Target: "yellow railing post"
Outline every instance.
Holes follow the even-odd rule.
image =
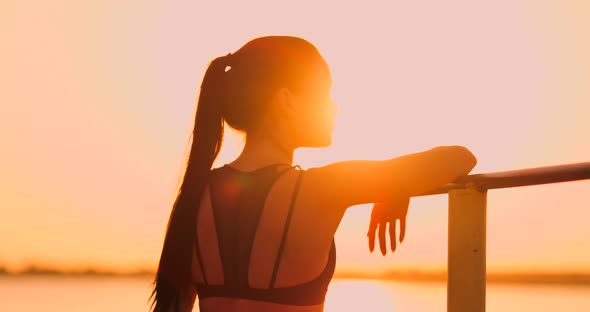
[[[448,251],[447,312],[485,312],[486,276],[486,203],[487,189],[481,190],[473,187],[463,189],[449,190],[448,237]]]

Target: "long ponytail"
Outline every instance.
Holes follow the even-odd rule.
[[[225,88],[225,70],[230,54],[216,58],[210,62],[202,82],[197,107],[191,145],[185,174],[178,194],[173,206],[167,226],[163,247],[151,294],[148,300],[153,300],[150,308],[154,312],[160,312],[179,311],[182,303],[190,293],[191,281],[191,268],[196,229],[197,208],[208,180],[209,174],[213,163],[220,151],[223,140],[224,120],[223,113],[227,104],[227,96]]]
[[[200,90],[192,136],[192,142],[185,173],[167,225],[166,234],[156,276],[153,283],[154,288],[148,300],[153,299],[151,312],[177,312],[191,300],[195,292],[191,290],[191,267],[196,235],[197,213],[202,195],[209,178],[212,165],[222,146],[224,122],[236,130],[247,134],[258,130],[268,109],[269,100],[278,87],[286,86],[294,90],[300,90],[305,81],[320,68],[327,69],[327,65],[315,47],[304,39],[290,36],[266,36],[252,39],[234,53],[216,58],[210,63],[204,75]],[[232,68],[225,72],[227,66]]]

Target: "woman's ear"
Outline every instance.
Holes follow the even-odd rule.
[[[273,101],[274,102],[272,106],[277,109],[278,116],[288,119],[295,115],[296,111],[295,99],[291,91],[288,88],[282,87],[276,91]]]

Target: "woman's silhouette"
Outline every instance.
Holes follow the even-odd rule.
[[[405,231],[405,216],[410,198],[450,182],[467,173],[476,165],[476,159],[469,150],[461,146],[440,146],[424,151],[384,160],[349,160],[304,170],[292,164],[294,150],[299,147],[324,147],[330,145],[337,108],[330,94],[332,81],[329,66],[315,47],[304,39],[288,36],[267,36],[251,40],[234,53],[216,58],[210,63],[203,79],[199,96],[192,143],[185,174],[168,223],[166,235],[152,294],[152,307],[155,312],[191,311],[198,293],[200,311],[322,311],[325,295],[334,270],[335,256],[334,234],[347,208],[357,204],[375,203],[369,228],[369,246],[373,250],[375,233],[378,226],[381,251],[385,254],[385,229],[389,222],[391,250],[395,249],[395,221],[400,218],[400,242]],[[234,161],[212,169],[212,165],[221,148],[224,123],[246,134],[245,148]]]

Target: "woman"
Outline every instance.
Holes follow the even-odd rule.
[[[200,311],[262,311],[309,312],[322,311],[327,288],[334,271],[335,261],[334,234],[347,208],[358,204],[375,203],[369,233],[369,244],[372,251],[375,232],[378,225],[381,250],[385,255],[385,228],[390,222],[391,249],[395,249],[395,221],[400,218],[400,242],[405,231],[405,217],[410,197],[429,191],[469,173],[476,163],[474,155],[463,146],[440,146],[424,151],[384,160],[349,160],[304,170],[297,165],[292,165],[294,150],[299,147],[324,147],[330,145],[337,107],[329,94],[332,82],[328,65],[315,47],[304,39],[288,36],[267,36],[251,40],[234,53],[214,59],[209,65],[202,82],[197,109],[192,144],[185,175],[171,214],[151,298],[153,311],[191,311],[198,293]],[[243,152],[233,161],[212,170],[212,164],[221,149],[224,122],[247,135]]]

